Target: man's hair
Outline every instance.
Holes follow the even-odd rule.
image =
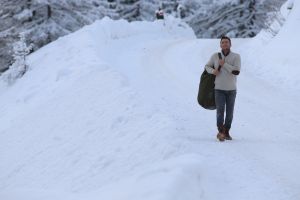
[[[230,40],[229,41],[231,45],[231,39],[227,36],[222,36],[220,42],[224,39]]]

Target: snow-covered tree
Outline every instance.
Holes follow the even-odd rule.
[[[102,11],[101,13],[103,16],[107,16],[113,19],[119,19],[120,17],[120,16],[117,11],[117,7],[118,3],[117,0],[104,0],[102,1],[97,2],[99,3],[94,3],[98,9]]]
[[[26,56],[32,51],[33,47],[33,45],[32,44],[28,45],[26,43],[25,33],[20,33],[19,36],[19,41],[16,42],[13,47],[13,53],[14,63],[10,66],[8,71],[4,74],[6,80],[9,84],[13,83],[16,79],[21,77],[25,74],[28,69],[28,66],[26,62]]]
[[[140,1],[138,0],[119,0],[118,9],[118,14],[123,18],[129,21],[133,21],[140,20]]]
[[[31,43],[29,46],[26,44],[26,40],[25,35],[24,33],[20,33],[19,36],[19,41],[17,41],[13,47],[13,56],[15,61],[14,64],[16,64],[20,70],[23,74],[26,72],[27,67],[26,60],[26,56],[29,54],[33,47]]]
[[[211,38],[215,38],[219,37],[223,35],[227,35],[233,37],[253,37],[262,29],[267,27],[266,20],[269,18],[267,10],[272,8],[265,6],[267,5],[261,2],[259,3],[255,0],[241,0],[237,3],[229,3],[212,8],[211,11],[202,16],[195,15],[191,20],[187,22],[191,25],[198,36],[203,37]],[[271,10],[268,11],[271,12]]]

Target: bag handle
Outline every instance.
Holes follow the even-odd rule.
[[[240,71],[236,70],[233,70],[232,73],[234,75],[239,75]],[[219,59],[221,60],[222,58],[222,56],[220,52],[218,54]],[[219,72],[222,66],[220,65],[219,65],[218,70]]]
[[[219,60],[222,60],[222,56],[220,52],[218,54]],[[218,70],[219,72],[221,68],[223,66],[219,65]]]

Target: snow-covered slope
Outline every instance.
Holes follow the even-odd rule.
[[[113,21],[106,18],[58,40],[44,47],[29,57],[30,70],[12,86],[6,86],[1,81],[0,112],[0,199],[12,200],[53,199],[59,200],[80,199],[138,200],[143,199],[155,200],[238,199],[285,199],[296,200],[300,198],[299,187],[300,149],[298,136],[300,111],[296,106],[300,96],[292,86],[296,81],[281,73],[284,68],[294,67],[291,63],[297,55],[296,51],[278,51],[278,48],[284,48],[289,38],[294,40],[290,45],[297,44],[298,40],[296,35],[300,28],[292,26],[298,22],[300,14],[299,3],[295,3],[294,7],[285,25],[275,38],[233,39],[233,51],[239,52],[242,57],[242,72],[238,79],[238,92],[236,108],[232,131],[233,141],[222,143],[216,142],[215,112],[201,109],[196,100],[199,78],[205,64],[212,53],[219,50],[219,40],[197,40],[191,29],[173,19],[167,20],[165,25],[161,22],[139,22]],[[264,52],[272,52],[272,59],[265,59]],[[295,67],[292,72],[300,73]]]
[[[299,4],[295,3],[294,7],[291,13],[287,16],[287,20],[286,22],[278,34],[269,42],[267,42],[263,48],[255,48],[253,47],[251,51],[255,52],[254,55],[258,55],[253,63],[252,67],[254,68],[259,76],[264,79],[268,79],[268,81],[275,82],[279,87],[290,90],[294,93],[299,93],[300,87],[300,70],[297,70],[296,67],[298,60],[297,51],[298,47],[298,43],[300,31],[297,27],[299,25],[300,15],[295,11],[299,10]],[[291,1],[289,1],[282,7],[287,9],[287,7]]]

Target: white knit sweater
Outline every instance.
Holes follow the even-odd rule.
[[[221,69],[219,74],[216,76],[215,83],[215,89],[224,90],[228,91],[229,90],[236,90],[237,88],[236,83],[237,79],[235,74],[234,76],[231,71],[236,70],[240,71],[241,67],[241,59],[239,54],[232,52],[231,52],[226,56],[222,55],[223,60],[225,57],[225,63]],[[211,74],[213,73],[213,68],[218,70],[219,64],[219,60],[218,53],[214,53],[211,57],[207,64],[205,66],[206,71]]]

